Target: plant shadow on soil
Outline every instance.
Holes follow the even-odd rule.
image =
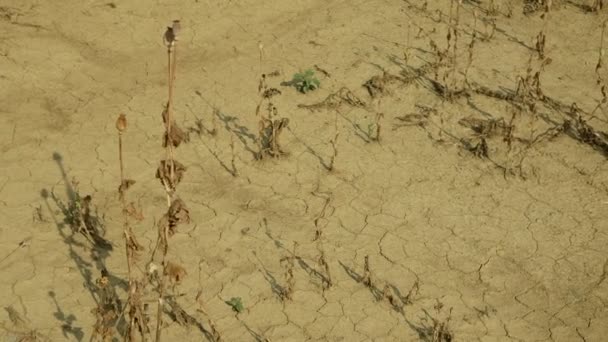
[[[70,180],[61,154],[54,152],[53,159],[59,167],[66,190],[67,202],[62,201],[52,190],[42,189],[40,194],[44,201],[47,209],[58,232],[68,249],[69,255],[83,279],[84,285],[98,308],[106,305],[104,296],[100,295],[100,287],[94,277],[94,273],[109,279],[109,296],[115,299],[112,305],[116,305],[119,313],[122,307],[115,289],[119,288],[126,292],[128,285],[125,280],[109,273],[106,267],[106,262],[114,247],[103,237],[104,233],[103,220],[92,206],[92,200],[91,196],[82,197],[75,188],[74,182]],[[60,305],[55,291],[49,291],[48,294],[57,309],[54,315],[61,325],[64,336],[72,335],[76,340],[81,341],[84,337],[82,328],[74,325],[77,320],[75,315],[65,312]],[[124,331],[126,326],[123,318],[117,324],[118,331]],[[87,259],[93,260],[90,263]],[[61,217],[57,217],[58,213]]]

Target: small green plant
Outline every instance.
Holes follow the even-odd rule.
[[[244,306],[240,297],[232,297],[231,299],[225,302],[228,305],[232,307],[232,309],[238,313],[242,312],[244,310]]]
[[[290,82],[299,92],[304,93],[317,89],[320,85],[320,81],[314,76],[314,71],[310,69],[303,72],[294,74],[292,81]]]

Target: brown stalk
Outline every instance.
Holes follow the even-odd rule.
[[[127,120],[125,114],[120,114],[116,122],[116,127],[118,131],[120,174],[121,184],[119,187],[119,196],[122,204],[123,226],[123,232],[125,240],[125,247],[127,259],[128,277],[128,295],[129,315],[129,325],[127,339],[134,342],[136,329],[142,331],[142,339],[144,339],[142,325],[143,324],[140,303],[138,294],[138,288],[132,272],[135,264],[135,258],[137,253],[142,250],[142,246],[137,241],[129,223],[129,214],[126,196],[126,192],[131,185],[135,183],[134,181],[125,179],[124,172],[123,147],[122,137],[127,127]]]
[[[152,260],[158,247],[162,245],[162,259],[161,264],[163,268],[163,272],[158,275],[158,296],[156,330],[156,341],[161,341],[162,316],[164,303],[165,285],[169,263],[167,262],[168,246],[169,248],[168,239],[174,232],[176,225],[181,222],[177,216],[184,212],[186,216],[183,221],[189,221],[188,213],[180,200],[174,201],[173,197],[177,185],[181,180],[185,167],[175,160],[173,148],[178,146],[184,137],[174,135],[173,129],[180,131],[173,123],[173,103],[174,87],[176,67],[176,55],[178,38],[181,28],[180,20],[174,20],[172,26],[167,28],[164,37],[165,42],[167,46],[168,70],[168,101],[163,116],[166,130],[165,135],[166,160],[161,162],[156,175],[160,180],[166,191],[168,211],[158,225],[159,232],[156,246],[152,256]]]
[[[600,91],[602,96],[602,100],[598,104],[591,113],[590,116],[593,117],[596,111],[601,108],[602,105],[608,102],[608,91],[605,84],[602,76],[603,66],[603,61],[604,51],[603,47],[605,31],[608,24],[608,19],[602,23],[602,29],[600,39],[600,44],[598,56],[598,61],[595,68],[596,80],[597,85],[600,87]]]
[[[331,155],[330,160],[329,164],[327,168],[328,171],[333,171],[334,167],[335,160],[338,154],[337,146],[339,134],[338,123],[338,115],[336,111],[335,118],[335,122],[334,126],[335,132],[334,138],[330,141],[331,146],[332,144],[332,157]]]
[[[473,31],[472,35],[471,40],[468,46],[468,58],[466,67],[464,73],[464,79],[465,87],[468,83],[468,72],[472,64],[473,60],[473,52],[477,36],[477,32],[476,30],[478,14],[476,10],[473,12],[474,16],[474,20]]]
[[[452,31],[454,35],[454,42],[452,62],[452,84],[453,84],[451,92],[448,92],[448,96],[451,97],[453,92],[456,87],[457,56],[458,40],[459,32],[458,34],[458,29],[460,18],[460,9],[462,4],[462,0],[458,0],[456,6],[456,13],[453,26]]]

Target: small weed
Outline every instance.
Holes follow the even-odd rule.
[[[234,311],[238,313],[242,312],[244,310],[244,306],[240,297],[232,297],[231,299],[225,302],[227,305],[231,306]]]
[[[290,83],[292,85],[300,92],[304,94],[308,92],[320,88],[320,82],[314,75],[314,71],[308,68],[306,71],[299,73],[295,73]]]

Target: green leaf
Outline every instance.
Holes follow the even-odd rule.
[[[227,304],[232,307],[232,309],[238,313],[242,312],[244,309],[243,302],[242,304],[242,299],[239,297],[232,297],[230,300],[225,302]]]

